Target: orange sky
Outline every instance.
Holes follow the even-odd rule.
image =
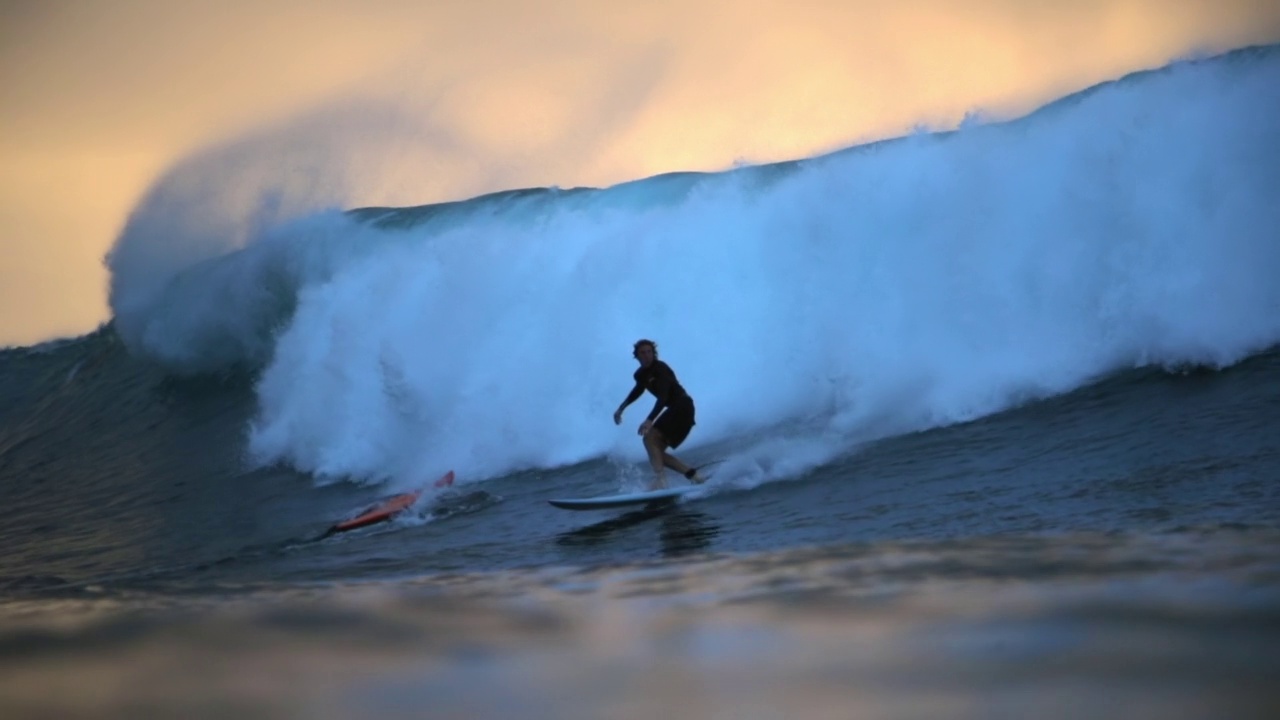
[[[605,185],[672,170],[718,170],[734,164],[795,158],[902,132],[919,123],[949,127],[971,108],[1018,114],[1073,90],[1191,53],[1280,41],[1280,3],[1263,0],[907,0],[652,0],[628,5],[580,0],[409,0],[134,1],[0,0],[0,347],[85,332],[107,319],[103,257],[146,187],[173,162],[203,147],[254,132],[281,132],[336,104],[381,103],[431,129],[431,140],[416,145],[418,163],[375,165],[355,204],[417,204],[531,185]]]

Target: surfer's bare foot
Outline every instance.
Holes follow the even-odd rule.
[[[707,480],[700,476],[696,468],[693,468],[684,473],[686,478],[693,484],[701,484]]]

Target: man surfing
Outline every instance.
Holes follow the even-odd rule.
[[[697,471],[666,451],[680,447],[695,424],[695,407],[692,399],[679,382],[673,370],[664,362],[658,359],[656,342],[643,338],[633,344],[633,356],[641,365],[634,374],[635,385],[613,415],[615,424],[620,424],[624,410],[641,396],[646,389],[656,397],[655,405],[638,430],[656,476],[649,490],[666,489],[664,470],[668,467],[682,474],[693,483],[700,484],[705,480],[697,475]]]

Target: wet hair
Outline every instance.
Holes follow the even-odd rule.
[[[647,339],[640,339],[633,344],[633,357],[638,358],[639,349],[643,346],[648,345],[652,350],[656,359],[658,355],[658,351],[656,343],[654,341]]]

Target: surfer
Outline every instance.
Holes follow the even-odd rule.
[[[614,413],[614,424],[620,424],[624,410],[641,396],[646,389],[656,397],[655,405],[637,432],[641,435],[655,474],[654,482],[650,490],[666,488],[664,469],[669,467],[684,475],[687,479],[696,484],[704,482],[696,470],[666,451],[680,447],[695,423],[695,407],[692,399],[676,378],[674,371],[664,362],[658,359],[656,342],[643,338],[633,345],[633,357],[641,364],[634,374],[635,386]]]

